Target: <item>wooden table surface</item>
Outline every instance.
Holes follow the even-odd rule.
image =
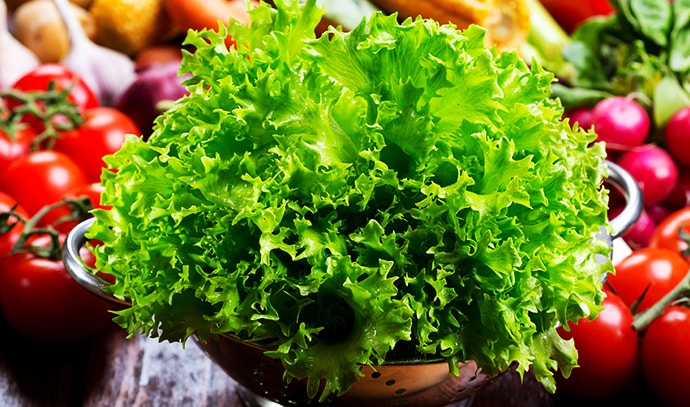
[[[97,406],[120,407],[150,406],[154,407],[187,406],[239,407],[243,406],[236,393],[234,382],[219,368],[191,341],[184,348],[178,343],[172,344],[142,337],[127,340],[123,330],[114,326],[91,340],[74,344],[60,345],[31,342],[16,334],[0,319],[0,406],[7,407]],[[509,371],[481,390],[472,403],[472,407],[526,407],[579,406],[586,402],[589,407],[611,405],[612,401],[626,405],[657,405],[644,390],[634,391],[611,400],[576,400],[559,394],[549,395],[529,374],[522,383],[517,374]]]

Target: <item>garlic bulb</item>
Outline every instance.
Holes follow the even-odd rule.
[[[8,26],[7,6],[4,0],[0,0],[0,91],[10,87],[22,76],[34,68],[39,65],[40,61],[35,54],[17,40],[10,32]]]
[[[122,93],[136,78],[135,66],[134,62],[129,56],[94,43],[86,34],[69,7],[68,0],[53,0],[66,26],[70,42],[70,50],[60,63],[71,69],[82,77],[91,88],[99,97],[102,105],[107,106],[112,106]]]

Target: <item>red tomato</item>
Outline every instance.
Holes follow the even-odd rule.
[[[16,81],[12,88],[21,91],[34,91],[38,90],[43,91],[48,90],[52,82],[55,90],[62,90],[71,89],[69,92],[68,100],[76,104],[80,112],[100,105],[99,99],[93,91],[79,75],[63,65],[51,63],[46,63],[40,65],[26,74]],[[6,104],[10,107],[14,106],[13,100],[8,100]]]
[[[657,226],[649,241],[649,247],[658,248],[664,248],[681,253],[686,259],[690,253],[685,253],[690,246],[690,244],[685,240],[690,238],[690,206],[689,206],[673,212],[661,222]]]
[[[23,229],[23,223],[19,221],[19,219],[14,216],[8,216],[6,219],[0,216],[0,231],[6,225],[14,224],[11,229],[5,233],[0,233],[0,259],[8,255],[19,238]],[[16,213],[28,219],[28,215],[24,209],[20,206],[15,207],[17,200],[5,193],[0,191],[0,215],[8,212],[14,207],[14,211]]]
[[[107,206],[101,205],[100,200],[100,196],[104,188],[100,183],[87,183],[89,184],[80,185],[64,194],[63,198],[66,200],[74,200],[78,198],[89,198],[91,208],[98,208],[107,209]],[[58,219],[70,215],[70,210],[69,205],[66,205],[49,211],[41,221],[42,224],[48,224],[52,225],[60,232],[67,233],[85,218],[80,218],[72,219],[58,223]]]
[[[86,110],[83,115],[84,123],[76,130],[63,133],[55,142],[53,149],[65,153],[74,159],[85,172],[88,180],[92,182],[100,181],[101,172],[105,165],[101,157],[115,153],[121,146],[127,134],[140,135],[139,130],[131,118],[115,108],[102,106]]]
[[[64,154],[56,151],[36,151],[11,163],[0,174],[0,190],[5,192],[14,197],[27,212],[31,216],[47,205],[58,203],[66,192],[87,183],[86,177],[83,171],[71,158]]]
[[[630,307],[644,295],[644,299],[638,305],[635,312],[640,312],[652,306],[681,281],[689,271],[690,265],[678,252],[663,248],[653,248],[648,247],[635,250],[619,262],[615,267],[616,273],[608,276],[607,283],[618,296]]]
[[[641,351],[642,372],[653,393],[668,406],[673,407],[687,406],[690,398],[690,308],[679,306],[669,306],[661,316],[651,322],[642,338]]]
[[[606,0],[585,0],[575,1],[553,0],[540,0],[543,6],[564,29],[566,32],[571,33],[576,27],[589,18],[596,16],[602,16],[611,14],[614,10],[610,3]]]
[[[0,264],[0,307],[9,325],[22,335],[35,340],[50,342],[72,342],[85,339],[103,330],[109,323],[112,317],[108,310],[112,308],[109,303],[88,292],[71,278],[60,259],[41,258],[29,253],[22,252],[5,257]],[[34,239],[31,244],[42,245],[48,244],[47,234]],[[89,250],[83,249],[84,255]]]
[[[32,148],[32,143],[35,136],[33,129],[29,127],[26,127],[17,131],[11,136],[0,130],[0,171],[5,168],[8,164],[17,159],[28,155]]]
[[[569,331],[560,326],[559,333],[564,339],[573,339],[579,355],[578,360],[579,367],[575,368],[567,379],[557,376],[557,389],[572,395],[585,398],[594,398],[611,396],[620,392],[632,385],[639,370],[639,362],[638,353],[639,349],[637,332],[632,329],[633,315],[624,302],[616,295],[607,291],[607,296],[603,302],[603,309],[595,319],[591,320],[586,318],[582,319],[576,324],[569,323]]]

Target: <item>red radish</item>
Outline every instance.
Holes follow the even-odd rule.
[[[642,193],[645,206],[651,206],[660,203],[669,196],[677,183],[679,169],[669,153],[664,149],[656,145],[650,144],[646,145],[629,151],[623,154],[618,162],[621,167],[629,172],[632,177],[638,182],[640,189]]]
[[[629,246],[633,249],[641,248],[648,246],[652,235],[656,227],[656,224],[654,220],[646,210],[642,210],[638,219],[628,231],[624,233],[622,237]]]
[[[589,130],[592,126],[592,118],[593,114],[592,109],[585,107],[579,107],[564,113],[564,118],[570,119],[568,120],[572,128],[576,122],[581,129]]]
[[[666,146],[669,152],[680,165],[690,167],[690,105],[680,109],[671,116],[665,127],[665,138]]]
[[[665,203],[666,201],[662,202],[664,203],[654,205],[644,208],[644,210],[648,215],[654,222],[656,225],[662,221],[674,211],[674,209],[668,207]]]
[[[650,119],[646,110],[638,103],[630,97],[616,96],[604,99],[596,104],[592,110],[592,124],[598,136],[598,140],[606,142],[608,150],[624,150],[642,145],[647,137],[651,127]]]
[[[671,208],[673,210],[679,209],[690,205],[690,168],[679,167],[678,179],[674,188],[669,195],[663,202],[664,206]]]

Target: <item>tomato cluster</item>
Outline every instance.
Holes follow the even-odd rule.
[[[671,213],[654,231],[649,245],[633,250],[615,265],[615,274],[608,276],[605,286],[607,296],[600,314],[592,320],[584,319],[559,330],[562,338],[574,340],[579,353],[579,367],[566,379],[560,377],[559,389],[563,392],[584,398],[608,397],[633,389],[638,382],[646,383],[651,392],[667,406],[686,406],[690,396],[690,354],[690,281],[687,233],[690,228],[690,206]]]
[[[60,64],[43,64],[19,79],[10,90],[2,93],[0,103],[0,215],[0,309],[7,323],[20,334],[35,340],[55,342],[65,342],[82,340],[102,330],[112,319],[111,304],[87,292],[70,277],[62,263],[60,247],[67,233],[79,222],[89,216],[91,208],[100,207],[100,177],[106,166],[102,158],[120,149],[126,134],[140,135],[139,129],[129,117],[115,108],[101,105],[94,93],[79,76]],[[83,259],[88,260],[91,254],[84,248]]]

